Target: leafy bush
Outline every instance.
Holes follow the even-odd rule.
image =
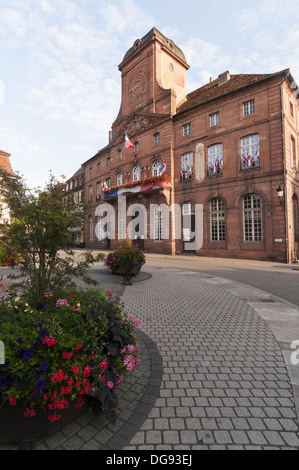
[[[95,414],[104,413],[111,423],[115,423],[116,417],[117,396],[115,392],[116,387],[126,374],[139,364],[139,348],[136,330],[140,323],[125,312],[121,298],[113,298],[111,291],[106,294],[99,290],[81,290],[69,287],[65,289],[63,298],[57,298],[54,291],[45,293],[42,302],[34,308],[27,302],[25,297],[19,298],[12,294],[0,302],[0,323],[1,339],[5,346],[5,364],[0,367],[0,405],[22,406],[25,418],[34,416],[36,407],[47,409],[49,420],[54,421],[60,418],[64,409],[73,406],[77,408],[82,406],[86,400],[91,400]]]
[[[2,240],[0,240],[0,266],[4,266],[11,267],[19,266],[22,262],[22,258],[20,254],[6,243]]]
[[[104,261],[104,265],[106,269],[112,272],[116,271],[119,267],[126,266],[128,262],[133,266],[131,267],[145,264],[146,258],[142,250],[137,247],[133,246],[131,241],[128,237],[123,240],[119,249],[112,252],[108,254]]]

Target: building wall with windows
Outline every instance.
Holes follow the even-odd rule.
[[[186,73],[189,67],[182,51],[170,40],[154,28],[126,52],[119,67],[122,84],[122,99],[118,116],[112,125],[108,145],[83,164],[85,176],[85,198],[89,205],[84,235],[86,248],[109,249],[118,247],[123,236],[128,234],[150,252],[177,254],[190,253],[205,256],[215,256],[284,261],[289,262],[298,257],[299,228],[298,125],[299,114],[297,86],[289,70],[266,74],[231,75],[227,70],[214,80],[186,95]],[[196,224],[196,211],[199,204],[203,209],[202,246],[191,251],[190,243]],[[160,206],[176,208],[178,213],[164,213]],[[126,206],[119,207],[119,196],[126,196]],[[134,149],[125,147],[125,133],[133,145]],[[112,219],[104,210],[107,204],[113,208]],[[134,223],[144,208],[145,212],[136,227]],[[278,197],[277,188],[282,187],[283,197]],[[176,223],[179,219],[179,234]]]
[[[16,173],[12,170],[11,164],[9,159],[10,155],[10,154],[2,150],[0,150],[0,170],[4,172],[4,173],[12,178],[17,178],[17,177]],[[0,182],[0,223],[11,223],[11,216],[10,211],[2,196],[1,195],[1,180]]]

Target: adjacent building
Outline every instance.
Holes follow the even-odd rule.
[[[17,176],[13,170],[12,169],[11,164],[9,158],[10,158],[10,154],[2,150],[0,150],[0,170],[4,172],[8,175],[13,178],[17,178]],[[10,223],[11,222],[11,218],[9,209],[7,205],[4,201],[2,196],[1,195],[1,184],[0,186],[0,224],[6,223]]]
[[[291,262],[298,258],[299,221],[298,206],[299,191],[298,132],[299,109],[298,104],[298,87],[289,69],[267,74],[245,74],[231,75],[228,70],[193,92],[186,94],[186,74],[189,67],[183,51],[155,28],[135,42],[125,55],[119,67],[121,74],[122,98],[118,115],[112,125],[107,146],[83,163],[85,199],[89,205],[84,234],[85,247],[99,249],[113,249],[127,233],[149,252],[174,254],[191,253],[201,256],[216,256]]]

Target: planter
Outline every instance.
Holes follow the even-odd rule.
[[[111,272],[114,274],[119,275],[124,275],[126,272],[126,266],[120,266]],[[143,264],[139,264],[139,265],[132,266],[134,267],[130,270],[130,274],[133,276],[138,275],[141,269],[142,265]]]
[[[48,416],[50,410],[36,409],[36,416],[29,418],[25,418],[23,414],[24,408],[20,407],[4,406],[0,409],[0,445],[11,443],[15,443],[19,449],[33,449],[34,447],[35,441],[49,437],[71,422],[82,414],[87,411],[89,405],[85,404],[80,408],[76,409],[71,407],[62,411],[60,419],[54,422],[49,421]]]

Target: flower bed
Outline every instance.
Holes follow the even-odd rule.
[[[107,255],[107,256],[104,260],[104,265],[107,270],[113,273],[119,271],[120,273],[124,272],[127,264],[130,263],[133,271],[136,275],[139,272],[142,266],[146,262],[146,258],[142,250],[133,246],[131,240],[127,238],[122,241],[121,247],[117,250],[115,250]]]
[[[62,297],[57,298],[53,292],[44,293],[44,303],[32,307],[25,299],[9,295],[7,299],[0,302],[0,338],[5,347],[5,364],[0,366],[0,406],[20,408],[24,420],[36,418],[37,410],[44,410],[52,423],[60,419],[68,408],[80,409],[87,401],[91,403],[95,414],[104,414],[112,424],[116,422],[117,396],[115,392],[118,384],[131,370],[139,364],[139,349],[136,331],[141,322],[125,312],[121,298],[114,298],[111,292],[105,294],[98,290],[79,290],[75,288],[66,288]]]

